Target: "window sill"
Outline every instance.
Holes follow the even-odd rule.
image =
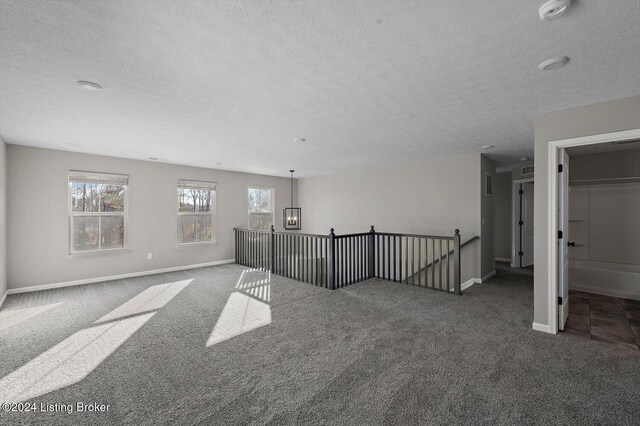
[[[92,258],[97,257],[114,256],[125,255],[131,253],[131,249],[115,249],[113,250],[93,251],[89,252],[85,252],[71,253],[67,255],[68,260],[69,259]]]
[[[217,246],[217,241],[213,241],[213,242],[190,243],[181,244],[177,244],[178,249],[187,249],[205,247]]]

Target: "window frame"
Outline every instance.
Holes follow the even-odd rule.
[[[247,187],[247,229],[259,231],[263,229],[251,228],[251,222],[250,218],[252,213],[249,209],[248,201],[248,196],[249,190],[254,189],[263,190],[267,190],[271,191],[271,204],[272,208],[271,212],[272,220],[272,225],[275,226],[275,210],[276,212],[275,203],[275,189],[271,187],[267,187],[251,185]],[[261,214],[265,214],[268,212],[258,213]],[[259,212],[253,212],[255,214]]]
[[[217,245],[217,229],[216,225],[217,197],[217,182],[202,181],[187,179],[178,179],[176,186],[176,191],[182,186],[185,188],[189,188],[189,184],[193,185],[191,189],[207,189],[213,193],[212,195],[211,210],[210,212],[180,212],[180,202],[176,193],[176,210],[177,214],[176,219],[176,240],[178,248],[187,248],[207,246]],[[193,242],[180,242],[178,235],[178,228],[180,225],[180,216],[211,216],[211,241]]]
[[[128,248],[129,206],[129,196],[130,176],[122,174],[82,171],[74,170],[69,170],[67,176],[68,216],[68,257],[72,258],[81,257],[104,256],[118,254],[126,254],[132,251]],[[124,207],[123,212],[77,212],[73,211],[73,201],[72,188],[73,182],[71,179],[72,175],[84,175],[113,180],[125,178],[127,182],[126,185],[121,185],[124,189]],[[98,250],[86,250],[78,251],[74,250],[74,241],[73,237],[74,225],[74,219],[77,217],[123,217],[123,247],[119,248],[101,249],[101,222],[99,219]]]

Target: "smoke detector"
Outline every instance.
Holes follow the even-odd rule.
[[[542,5],[539,9],[539,16],[541,20],[546,21],[550,21],[558,18],[564,14],[569,7],[571,0],[549,0]]]

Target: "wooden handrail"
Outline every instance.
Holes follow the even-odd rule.
[[[378,235],[402,237],[423,238],[447,240],[453,241],[454,237],[452,236],[431,235],[421,234],[397,233],[380,232],[374,231]],[[293,231],[274,231],[276,234],[287,235],[295,235],[309,237],[328,238],[328,235],[324,234],[317,234],[301,233]],[[339,234],[335,234],[335,238],[340,238],[360,236],[365,236],[370,234],[370,232],[365,232],[363,233]],[[270,233],[273,231],[235,227],[233,231],[245,231],[259,233]],[[474,239],[480,238],[477,236],[467,241],[465,244]]]
[[[376,232],[377,235],[384,235],[400,237],[424,238],[432,239],[447,240],[454,240],[454,237],[450,236],[443,236],[429,235],[415,234],[393,233]]]

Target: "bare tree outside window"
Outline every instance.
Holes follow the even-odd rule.
[[[269,230],[274,222],[274,193],[273,189],[267,188],[256,188],[250,187],[248,190],[248,223],[250,229],[263,230]]]
[[[207,243],[211,243],[215,242],[214,228],[215,203],[215,184],[204,182],[196,182],[180,181],[177,188],[178,206],[178,245],[185,245]]]
[[[70,221],[70,254],[107,251],[126,248],[126,202],[128,186],[128,177],[120,175],[109,175],[81,172],[69,172]]]

